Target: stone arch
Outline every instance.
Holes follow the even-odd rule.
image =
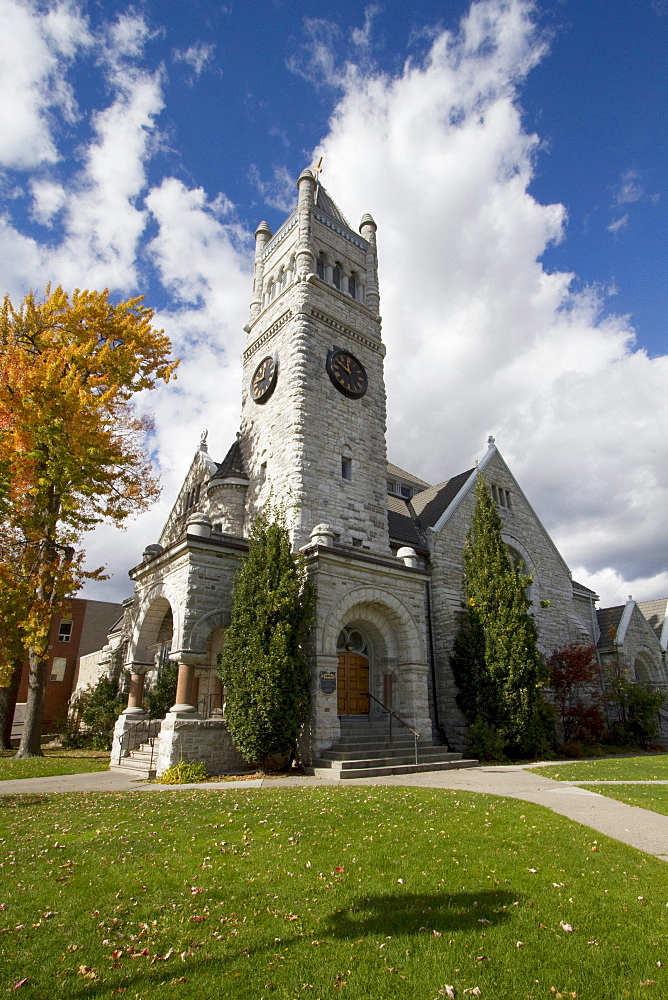
[[[210,638],[213,632],[220,629],[226,629],[230,623],[230,611],[226,609],[219,609],[205,614],[198,619],[187,636],[184,636],[189,650],[199,653],[207,651]]]
[[[416,624],[408,608],[394,595],[379,588],[359,587],[347,593],[329,613],[322,632],[322,653],[330,653],[336,650],[337,637],[342,627],[349,626],[357,621],[363,623],[363,630],[371,639],[375,637],[386,646],[387,654],[409,662],[421,661],[424,657],[423,644]]]
[[[641,647],[635,651],[633,666],[634,679],[643,684],[653,685],[660,681],[660,672],[657,668],[656,660],[649,650]]]
[[[154,658],[154,651],[165,616],[171,611],[173,627],[172,636],[172,648],[180,646],[181,628],[180,608],[174,592],[163,582],[150,588],[140,599],[140,603],[128,647],[127,661],[138,663],[152,663]]]
[[[382,717],[382,710],[378,702],[388,706],[409,724],[425,735],[430,732],[427,701],[427,671],[425,638],[407,606],[394,594],[379,588],[361,586],[345,594],[327,616],[321,635],[322,655],[337,656],[337,639],[342,628],[357,629],[366,637],[369,647],[369,691],[372,696],[369,706],[369,718]]]
[[[524,573],[532,578],[532,582],[529,586],[526,591],[528,599],[535,605],[539,602],[539,582],[537,578],[536,566],[534,561],[527,549],[519,539],[509,533],[503,532],[502,537],[508,548],[511,561],[516,569],[521,561]]]

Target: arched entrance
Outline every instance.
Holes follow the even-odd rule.
[[[340,633],[337,642],[338,665],[337,670],[337,712],[338,716],[369,715],[369,644],[364,635],[357,629],[343,628]]]

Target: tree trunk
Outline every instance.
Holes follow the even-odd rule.
[[[43,755],[41,747],[41,735],[46,688],[48,657],[40,658],[36,650],[32,647],[29,652],[30,668],[28,682],[28,692],[24,725],[21,741],[16,757],[23,758]]]
[[[11,738],[12,727],[23,664],[22,659],[18,658],[13,661],[12,673],[8,685],[0,689],[0,737],[2,748],[7,749],[12,749]]]

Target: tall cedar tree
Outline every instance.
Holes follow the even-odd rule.
[[[248,557],[239,571],[235,584],[232,614],[220,663],[220,675],[226,690],[226,718],[233,741],[246,760],[264,765],[270,755],[292,756],[298,736],[307,716],[309,704],[310,672],[306,648],[314,623],[315,589],[307,577],[303,559],[293,557],[289,534],[280,512],[273,521],[263,515],[256,519],[250,534]]]
[[[170,379],[177,364],[169,358],[171,346],[167,336],[152,327],[153,314],[138,298],[113,305],[106,292],[76,290],[70,298],[59,286],[39,301],[30,293],[17,309],[6,296],[0,311],[0,477],[3,481],[0,508],[0,617],[12,621],[12,634],[19,633],[30,664],[26,718],[18,756],[39,755],[46,677],[49,629],[52,615],[81,585],[83,579],[102,576],[102,571],[83,572],[83,553],[76,550],[83,532],[105,519],[119,525],[130,515],[144,510],[157,495],[158,488],[141,445],[150,423],[133,415],[132,395]]]
[[[531,579],[513,565],[502,535],[503,526],[484,475],[479,472],[476,487],[476,503],[464,551],[464,589],[466,601],[466,614],[456,639],[452,662],[454,677],[459,690],[458,703],[469,721],[483,725],[502,735],[505,748],[512,753],[532,753],[542,744],[544,736],[539,688],[545,679],[537,647],[537,632],[526,591]]]

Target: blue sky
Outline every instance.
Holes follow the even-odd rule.
[[[607,603],[668,593],[667,335],[668,3],[664,0],[500,0],[315,4],[312,0],[124,4],[0,0],[0,14],[13,43],[0,54],[0,175],[3,204],[0,249],[5,288],[15,299],[50,282],[110,288],[116,296],[144,293],[183,359],[179,381],[140,404],[157,414],[153,453],[165,485],[161,505],[119,538],[103,528],[88,541],[92,562],[107,561],[114,579],[90,596],[126,596],[126,570],[156,536],[205,426],[214,457],[222,457],[238,426],[240,354],[250,292],[251,235],[261,218],[276,228],[294,201],[296,176],[317,155],[324,154],[323,182],[354,225],[366,210],[377,219],[387,371],[389,457],[434,483],[472,465],[491,433],[578,578],[598,590]],[[425,391],[424,371],[442,372],[438,387]]]

